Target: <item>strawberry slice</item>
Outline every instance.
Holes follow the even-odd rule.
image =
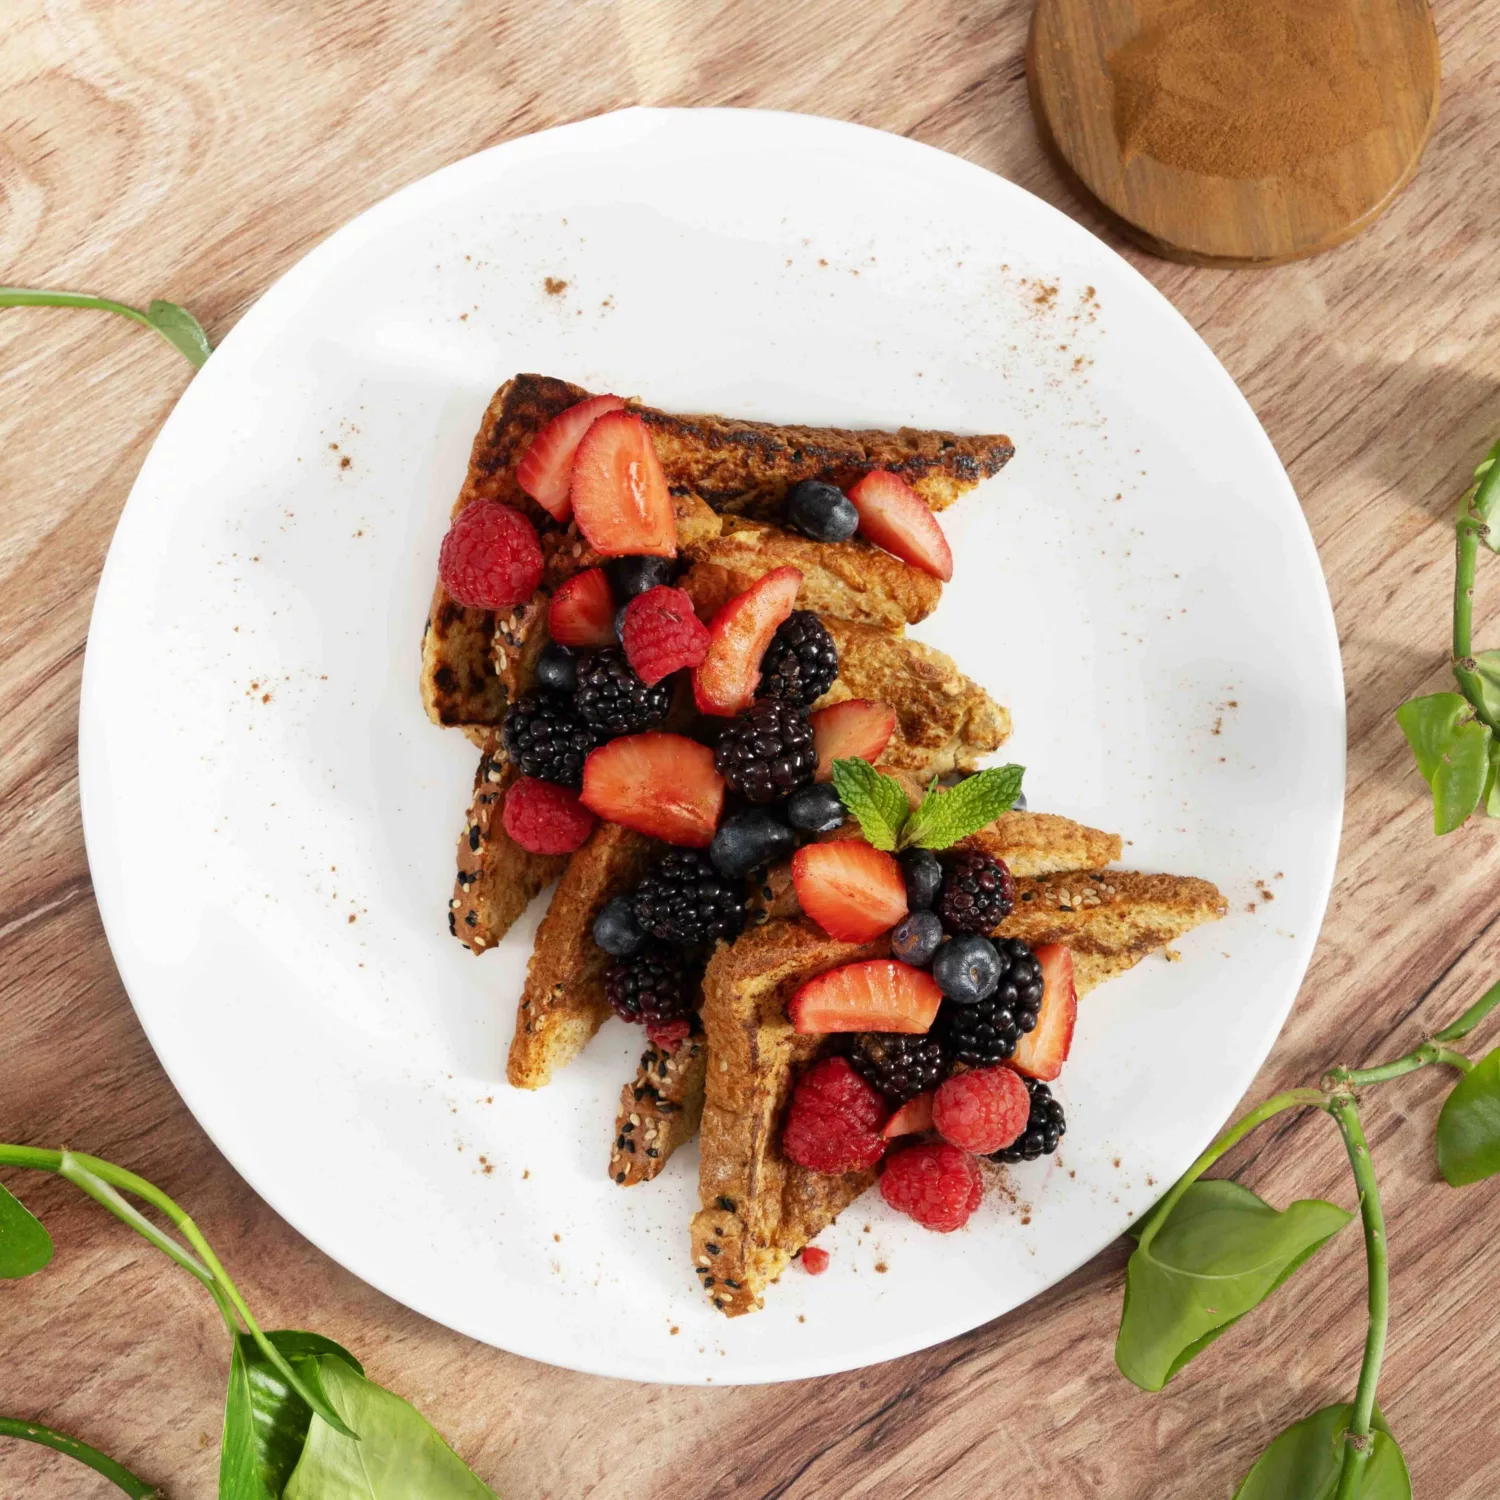
[[[721,812],[725,787],[714,766],[714,751],[683,736],[668,733],[650,732],[616,739],[590,753],[584,764],[581,802],[600,817],[675,845],[703,848],[711,843]]]
[[[908,913],[905,883],[900,865],[893,856],[855,838],[824,844],[810,844],[797,851],[792,863],[793,880],[798,900],[805,913],[835,939],[857,943],[867,942],[891,928]]]
[[[859,532],[868,540],[906,562],[946,582],[953,577],[953,560],[951,549],[934,514],[911,487],[898,476],[885,470],[876,470],[864,476],[847,494],[859,514]]]
[[[919,1094],[902,1104],[887,1122],[882,1134],[889,1140],[903,1135],[923,1133],[933,1128],[933,1090]]]
[[[579,440],[571,474],[569,495],[577,527],[592,547],[603,556],[647,555],[676,556],[675,518],[667,484],[648,429],[634,413],[616,410],[598,417]]]
[[[848,964],[832,970],[804,984],[788,1004],[788,1014],[796,1032],[804,1034],[873,1031],[915,1034],[928,1032],[943,996],[930,974],[894,960],[873,960]]]
[[[1078,999],[1074,975],[1073,957],[1069,948],[1059,943],[1036,947],[1035,955],[1042,968],[1044,989],[1037,1027],[1021,1037],[1010,1066],[1030,1078],[1049,1082],[1057,1078],[1069,1053],[1076,1023]]]
[[[622,409],[625,403],[621,397],[606,394],[590,398],[567,409],[554,418],[538,433],[517,465],[516,476],[518,484],[559,522],[566,522],[573,513],[569,493],[570,476],[579,442],[597,418],[608,412]]]
[[[882,702],[862,699],[849,699],[828,706],[811,714],[809,720],[814,732],[814,743],[819,757],[814,779],[820,783],[831,780],[833,759],[858,758],[874,763],[884,751],[896,727],[896,713],[891,706]]]
[[[751,706],[759,681],[762,658],[777,629],[793,612],[803,576],[797,568],[786,566],[765,573],[751,588],[728,601],[709,622],[709,648],[693,674],[694,700],[701,713],[731,718]]]
[[[574,648],[614,646],[616,642],[613,620],[615,607],[608,579],[601,568],[595,567],[573,576],[561,585],[551,600],[548,613],[548,630],[552,639],[560,644]]]

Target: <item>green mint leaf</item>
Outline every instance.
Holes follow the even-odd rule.
[[[1235,1492],[1232,1500],[1331,1500],[1337,1490],[1345,1449],[1344,1435],[1353,1415],[1351,1404],[1328,1406],[1283,1431],[1265,1450]],[[1377,1407],[1372,1418],[1372,1448],[1354,1490],[1355,1500],[1412,1500],[1411,1480],[1401,1451]]]
[[[1024,767],[1011,764],[982,771],[946,791],[931,786],[920,805],[907,821],[902,840],[903,845],[934,849],[947,848],[985,827],[1011,808],[1020,792]]]
[[[48,1265],[53,1252],[53,1245],[47,1230],[4,1186],[0,1184],[0,1278],[17,1279],[28,1276]]]
[[[910,811],[908,798],[900,783],[878,771],[866,761],[856,758],[835,759],[832,764],[833,785],[845,806],[858,820],[866,840],[877,849],[890,851],[896,848]]]
[[[151,325],[197,368],[201,368],[213,351],[204,331],[196,319],[184,308],[168,301],[153,300],[148,307],[147,317]]]
[[[1500,1048],[1490,1052],[1459,1080],[1443,1105],[1438,1122],[1436,1139],[1438,1167],[1447,1182],[1457,1187],[1481,1181],[1500,1172]]]
[[[1116,1362],[1123,1375],[1142,1389],[1155,1392],[1245,1314],[1267,1298],[1352,1217],[1348,1211],[1322,1200],[1299,1200],[1280,1213],[1244,1187],[1225,1179],[1195,1181],[1159,1226],[1149,1244],[1137,1246],[1128,1263],[1124,1306],[1116,1346]]]
[[[1407,701],[1396,710],[1396,718],[1411,747],[1423,777],[1431,788],[1434,806],[1434,832],[1445,835],[1461,826],[1475,809],[1485,791],[1489,776],[1492,735],[1488,726],[1476,719],[1469,702],[1458,693],[1441,693]]]

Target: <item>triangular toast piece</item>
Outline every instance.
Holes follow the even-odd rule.
[[[1197,926],[1219,918],[1228,910],[1224,897],[1211,882],[1192,877],[1107,870],[1042,875],[1018,879],[1016,907],[997,930],[996,936],[1020,938],[1033,947],[1048,943],[1065,943],[1073,952],[1075,980],[1080,995],[1167,946]]]
[[[536,1090],[550,1081],[553,1072],[578,1054],[611,1013],[602,982],[611,959],[591,938],[592,924],[606,900],[640,879],[663,847],[655,841],[615,823],[601,822],[581,848],[571,856],[537,934],[517,1012],[516,1027],[508,1058],[507,1077],[513,1086]]]
[[[795,1034],[786,1014],[786,1001],[809,979],[839,964],[889,955],[887,939],[860,946],[833,940],[807,921],[769,923],[744,933],[733,945],[719,944],[705,972],[702,1018],[709,1056],[701,1130],[700,1211],[691,1222],[694,1269],[714,1305],[731,1317],[760,1307],[762,1292],[803,1246],[875,1180],[874,1171],[834,1175],[809,1172],[789,1161],[780,1151],[779,1136],[786,1106],[799,1071],[818,1054],[825,1038]]]
[[[697,1134],[703,1109],[708,1051],[706,1037],[698,1031],[671,1050],[649,1041],[640,1061],[635,1079],[623,1087],[610,1156],[609,1175],[617,1185],[628,1186],[655,1178],[676,1148]]]
[[[476,955],[497,944],[538,892],[561,875],[569,856],[534,855],[510,839],[502,824],[501,811],[505,795],[517,774],[498,744],[498,736],[491,732],[485,743],[475,776],[474,795],[457,848],[457,871],[449,913],[449,930]]]

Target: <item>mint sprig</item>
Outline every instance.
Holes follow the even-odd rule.
[[[912,810],[903,784],[860,759],[835,759],[832,768],[833,784],[846,808],[859,822],[866,841],[885,851],[916,847],[936,850],[950,847],[983,828],[1010,809],[1020,793],[1024,768],[1013,764],[981,771],[947,791],[931,786],[918,807]]]

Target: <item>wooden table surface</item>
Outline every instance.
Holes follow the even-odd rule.
[[[112,528],[145,453],[190,373],[176,354],[145,331],[95,313],[0,312],[0,1140],[82,1148],[135,1167],[187,1204],[268,1324],[318,1327],[359,1352],[374,1375],[417,1402],[504,1497],[946,1497],[993,1495],[1226,1498],[1261,1446],[1287,1422],[1351,1393],[1364,1329],[1359,1246],[1348,1238],[1154,1398],[1128,1387],[1111,1364],[1124,1254],[1118,1246],[1021,1311],[926,1353],[839,1377],[763,1389],[670,1389],[581,1377],[471,1343],[390,1302],[320,1254],[271,1213],[208,1142],[161,1071],[121,988],[93,902],[77,810],[75,717],[89,608]],[[1104,233],[1043,156],[1028,113],[1022,56],[1029,7],[1018,0],[545,0],[403,4],[396,0],[10,0],[0,55],[0,280],[180,300],[219,338],[278,275],[347,218],[418,176],[499,140],[630,103],[753,105],[839,116],[911,136],[993,168]],[[1240,383],[1292,474],[1327,571],[1345,659],[1349,732],[1346,828],[1330,912],[1294,1015],[1254,1087],[1254,1096],[1406,1048],[1500,976],[1496,827],[1478,824],[1439,843],[1391,711],[1404,697],[1445,684],[1454,497],[1500,428],[1500,6],[1447,0],[1437,8],[1446,80],[1437,128],[1416,181],[1369,233],[1314,261],[1254,273],[1189,269],[1124,251],[1190,319]],[[213,1494],[226,1358],[221,1326],[201,1289],[60,1182],[26,1182],[59,1247],[49,1272],[1,1291],[0,1411],[53,1423],[99,1444],[182,1500]],[[1395,1283],[1382,1404],[1428,1500],[1477,1500],[1500,1493],[1500,1186],[1447,1190],[1435,1177],[1429,1138],[1443,1080],[1425,1072],[1375,1096],[1366,1118],[1385,1189]],[[1241,1179],[1273,1199],[1352,1195],[1336,1133],[1306,1116],[1260,1136],[1234,1162]],[[65,1461],[14,1443],[0,1448],[0,1496],[93,1497],[107,1488]],[[1500,626],[1500,562],[1481,572],[1480,628]]]

